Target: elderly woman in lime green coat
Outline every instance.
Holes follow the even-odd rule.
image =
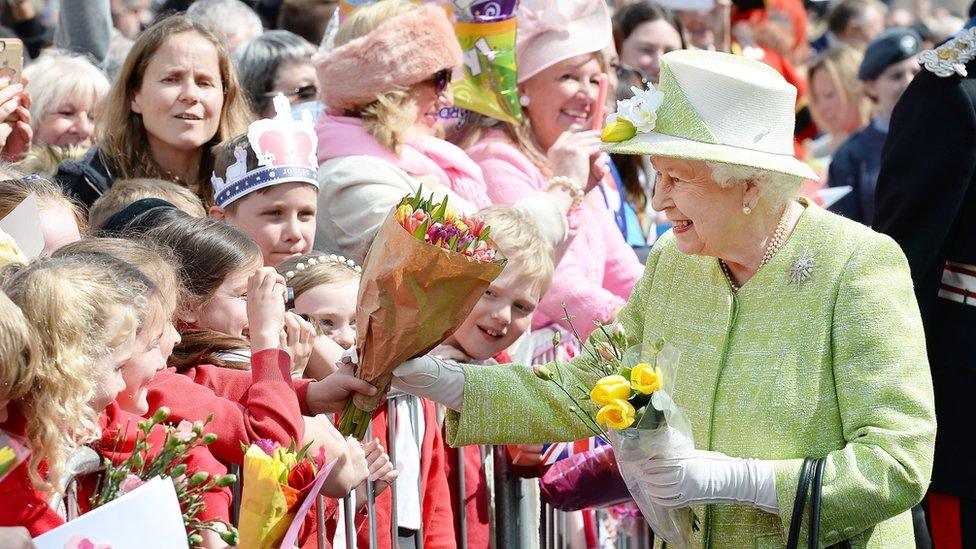
[[[672,395],[691,419],[696,453],[663,466],[649,459],[647,474],[670,474],[649,495],[661,505],[696,507],[703,524],[695,543],[712,549],[784,547],[801,466],[805,457],[826,457],[820,536],[823,547],[848,540],[853,548],[915,547],[910,509],[923,498],[930,477],[936,426],[931,383],[921,323],[906,260],[893,240],[794,197],[802,178],[813,174],[791,154],[795,90],[766,65],[719,53],[682,51],[664,55],[659,92],[639,92],[632,102],[621,105],[605,136],[620,141],[607,146],[612,151],[651,155],[659,175],[652,206],[666,213],[674,227],[650,252],[643,277],[618,319],[648,360],[653,342],[662,336],[681,352]],[[442,402],[454,410],[447,419],[450,444],[532,443],[583,438],[590,434],[559,390],[524,366],[491,367],[461,366],[422,357],[397,368],[395,386]],[[553,365],[571,385],[592,386],[597,378],[585,352],[571,363]],[[599,342],[599,330],[588,344]]]

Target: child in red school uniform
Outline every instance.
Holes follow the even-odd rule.
[[[0,482],[0,498],[6,503],[0,511],[0,525],[23,525],[35,536],[63,523],[62,517],[46,504],[52,492],[63,489],[61,477],[67,456],[78,444],[89,442],[103,456],[117,463],[126,459],[135,439],[135,424],[140,418],[120,410],[114,399],[126,387],[120,371],[137,350],[137,333],[144,320],[145,304],[158,289],[140,272],[128,264],[102,254],[79,255],[39,261],[7,272],[2,288],[21,309],[39,344],[37,368],[24,368],[32,385],[26,394],[7,400],[7,418],[0,428],[25,439],[34,455]],[[220,488],[207,495],[204,518],[227,518],[230,499],[229,491]],[[188,469],[220,474],[227,471],[201,447],[187,461]],[[91,476],[81,479],[81,494],[90,493],[98,479]],[[79,503],[84,510],[88,500],[80,495]]]
[[[397,402],[398,418],[398,436],[394,442],[396,453],[396,470],[385,471],[371,466],[370,479],[376,481],[376,522],[378,547],[390,547],[392,497],[386,489],[393,480],[397,481],[398,498],[397,512],[398,532],[407,537],[416,537],[422,530],[424,547],[455,547],[455,538],[446,475],[444,471],[445,451],[434,403],[423,399],[415,399],[411,405],[402,395]],[[286,260],[277,267],[295,293],[295,312],[304,315],[315,323],[320,331],[345,348],[354,347],[356,338],[355,314],[361,270],[354,262],[336,254],[313,253]],[[385,402],[371,422],[373,441],[388,448],[387,409]],[[359,489],[356,500],[361,509],[356,518],[358,545],[368,547],[369,533],[364,523],[366,491]]]
[[[227,140],[214,148],[215,169],[211,181],[215,204],[210,209],[209,216],[221,219],[240,229],[253,239],[261,249],[264,265],[274,267],[285,259],[310,252],[314,242],[319,184],[317,175],[318,163],[316,159],[317,137],[312,122],[293,120],[290,104],[283,94],[274,99],[276,115],[273,119],[262,119],[251,123],[246,133]]]
[[[58,255],[102,253],[127,261],[149,274],[156,285],[163,289],[148,305],[152,326],[141,332],[139,352],[122,368],[128,385],[119,400],[126,411],[141,415],[150,413],[162,406],[171,407],[171,421],[200,421],[213,412],[214,420],[206,429],[218,435],[217,441],[208,448],[226,463],[242,463],[236,456],[241,455],[240,444],[258,438],[277,438],[283,446],[302,438],[288,434],[280,419],[288,409],[282,402],[293,407],[294,421],[303,422],[288,372],[289,356],[278,348],[278,335],[275,331],[274,347],[256,354],[259,368],[249,371],[223,370],[205,373],[206,367],[195,368],[206,381],[199,385],[190,376],[163,369],[180,337],[173,324],[178,295],[183,294],[176,267],[179,263],[169,248],[131,239],[99,238],[80,241],[58,250]],[[365,476],[362,452],[339,437],[315,436],[315,440],[326,447],[326,454],[340,459],[337,473],[326,486],[327,493],[346,494],[357,481],[358,476]],[[264,303],[268,309],[259,323],[274,325],[276,313],[280,325],[284,305],[279,293],[276,306],[272,285],[265,283],[265,291],[252,291],[251,304]],[[269,410],[262,424],[259,417],[265,409]],[[230,384],[221,382],[229,376]]]
[[[433,354],[442,358],[460,361],[490,364],[508,360],[507,352],[531,326],[533,313],[551,281],[554,268],[552,248],[539,231],[534,221],[515,207],[497,205],[481,210],[500,254],[509,261],[502,273],[489,287],[460,327]],[[486,548],[490,546],[490,534],[488,520],[488,490],[480,446],[467,446],[456,449],[448,448],[446,469],[451,489],[452,502],[456,507],[463,498],[465,511],[468,548]],[[464,495],[459,494],[459,450],[464,452]]]

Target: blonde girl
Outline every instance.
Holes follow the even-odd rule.
[[[68,456],[75,447],[93,440],[98,436],[97,414],[122,390],[121,368],[131,351],[139,321],[139,306],[144,304],[144,291],[135,290],[123,270],[106,268],[103,262],[91,258],[71,257],[36,261],[28,266],[10,266],[5,271],[1,288],[20,309],[36,340],[39,360],[18,365],[23,377],[16,385],[20,387],[7,405],[8,418],[0,427],[13,434],[23,436],[32,452],[29,462],[13,472],[0,485],[0,525],[24,525],[35,536],[61,524],[62,518],[45,504],[51,491],[61,490],[60,480]],[[16,315],[2,314],[6,322]]]

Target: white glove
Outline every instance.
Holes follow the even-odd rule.
[[[456,411],[461,411],[463,400],[464,376],[461,366],[457,362],[443,360],[428,355],[405,362],[394,371],[392,385],[396,389],[417,396],[430,399]]]
[[[764,460],[733,458],[719,452],[696,450],[684,457],[651,459],[640,466],[644,476],[641,481],[647,495],[656,503],[666,508],[680,508],[694,505],[724,503],[748,504],[770,513],[779,514],[779,508],[776,493],[774,468],[771,462]]]

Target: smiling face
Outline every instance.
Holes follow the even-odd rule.
[[[125,364],[137,350],[136,327],[135,319],[130,311],[121,307],[116,307],[105,327],[105,332],[114,336],[109,339],[115,342],[109,350],[94,361],[95,394],[89,404],[95,411],[100,413],[111,404],[126,387],[122,372]]]
[[[681,49],[681,37],[676,29],[664,20],[660,19],[653,21],[649,21],[637,26],[629,36],[623,41],[621,49],[621,60],[625,65],[637,69],[653,84],[658,85],[660,70],[660,60],[663,55],[669,52]]]
[[[149,412],[148,398],[148,386],[158,372],[166,367],[166,362],[174,347],[170,344],[169,331],[172,327],[172,318],[176,305],[175,296],[170,296],[165,303],[160,299],[152,299],[150,321],[145,325],[136,339],[135,350],[130,359],[126,361],[121,372],[126,387],[118,394],[117,401],[123,410],[141,416]]]
[[[459,349],[475,360],[486,360],[509,348],[531,325],[532,315],[538,305],[540,296],[521,275],[514,265],[505,269],[502,273],[489,287],[462,324],[445,343]]]
[[[710,170],[704,162],[662,158],[653,158],[653,164],[658,173],[651,207],[664,213],[672,224],[677,246],[681,253],[721,257],[732,248],[742,233],[746,217],[742,212],[743,204],[747,202],[754,203],[756,188],[747,191],[742,185],[733,185],[727,188],[722,187],[712,179]]]
[[[140,88],[131,99],[130,109],[141,116],[151,148],[158,157],[160,153],[175,156],[194,153],[203,145],[212,139],[217,132],[224,100],[224,91],[217,50],[211,42],[193,30],[170,35],[153,55],[146,67]]]
[[[857,101],[840,86],[830,75],[826,69],[822,68],[815,71],[811,80],[815,108],[817,112],[829,126],[827,130],[833,133],[845,133],[857,130],[861,125],[861,119]]]
[[[355,317],[357,306],[358,286],[358,278],[345,282],[320,284],[300,294],[295,301],[295,312],[309,316],[318,323],[324,333],[343,348],[347,349],[353,346],[356,340],[356,322]]]
[[[231,208],[222,211],[212,210],[216,217],[222,217],[229,223],[237,227],[246,233],[260,246],[265,266],[275,266],[286,259],[298,255],[307,253],[312,249],[316,224],[317,202],[317,189],[308,183],[283,183],[254,192],[236,201]]]
[[[409,88],[408,92],[412,100],[417,105],[417,114],[414,127],[425,133],[429,133],[439,120],[438,113],[441,109],[453,106],[453,95],[449,81],[442,90],[438,91],[436,75],[432,75],[429,79],[415,84]]]
[[[591,119],[598,111],[594,106],[599,87],[599,77],[604,72],[596,54],[584,54],[563,61],[547,68],[524,82],[519,92],[530,100],[526,110],[534,133],[542,148],[546,150],[566,131],[578,132],[588,129]]]
[[[43,115],[38,123],[34,138],[35,144],[45,144],[63,147],[73,145],[83,148],[89,148],[93,143],[95,116],[94,110],[97,101],[95,97],[70,97],[62,103]]]
[[[213,330],[230,336],[243,337],[247,336],[248,321],[246,303],[248,278],[263,265],[257,258],[254,262],[228,274],[210,298],[201,304],[196,304],[191,307],[185,320],[192,328]]]

